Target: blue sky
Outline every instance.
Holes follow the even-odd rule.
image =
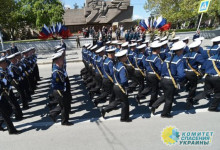
[[[145,3],[146,0],[131,0],[131,5],[134,6],[133,19],[144,19],[148,17],[149,17],[150,14],[145,11],[143,7]],[[86,1],[84,0],[61,0],[62,3],[67,7],[73,8],[73,6],[76,2],[78,4],[80,8],[82,7],[84,2]]]

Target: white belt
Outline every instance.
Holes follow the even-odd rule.
[[[152,74],[155,75],[155,73],[153,72],[148,72],[148,74]]]
[[[193,72],[193,70],[185,69],[184,70],[184,71]]]
[[[214,77],[219,77],[219,75],[217,74],[215,75],[208,75]]]
[[[162,78],[168,79],[171,79],[171,77],[166,76]]]

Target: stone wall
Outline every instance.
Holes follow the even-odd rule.
[[[220,30],[212,30],[210,31],[201,31],[200,35],[203,37],[205,37],[205,39],[210,39],[216,37],[216,36],[220,36]],[[176,36],[180,36],[180,38],[183,38],[189,36],[187,37],[193,38],[193,35],[197,33],[194,31],[192,32],[182,32],[176,33]]]
[[[54,47],[60,44],[60,40],[53,40],[51,41],[42,41],[30,42],[20,43],[16,43],[14,44],[18,47],[19,51],[22,51],[26,49],[31,47],[35,47],[38,53],[52,53],[50,52],[54,51]],[[74,39],[67,39],[63,41],[66,43],[67,47],[67,49],[72,49],[77,47],[76,40]],[[83,39],[85,38],[81,38],[81,41],[80,39],[81,46],[87,43],[91,43],[91,44],[93,43],[93,39],[89,38]],[[4,44],[4,47],[5,49],[10,48],[11,44]],[[2,50],[2,49],[0,45],[0,50]]]

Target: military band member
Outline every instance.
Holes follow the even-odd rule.
[[[123,50],[115,54],[119,61],[114,67],[114,88],[113,86],[114,93],[116,97],[115,101],[111,102],[106,108],[102,109],[101,110],[102,116],[104,117],[106,112],[109,112],[113,110],[119,104],[121,104],[122,109],[121,112],[121,122],[129,122],[133,121],[129,118],[129,103],[127,94],[125,88],[128,86],[128,82],[127,73],[124,63],[125,64],[127,60],[127,55],[126,57],[127,51],[128,50]]]

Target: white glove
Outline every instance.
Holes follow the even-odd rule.
[[[23,73],[24,78],[25,77],[25,73]]]
[[[182,88],[180,86],[180,84],[177,84],[178,89]]]
[[[7,81],[4,77],[2,80],[5,85],[7,85]]]
[[[22,67],[20,66],[19,67],[19,68],[22,72]]]

